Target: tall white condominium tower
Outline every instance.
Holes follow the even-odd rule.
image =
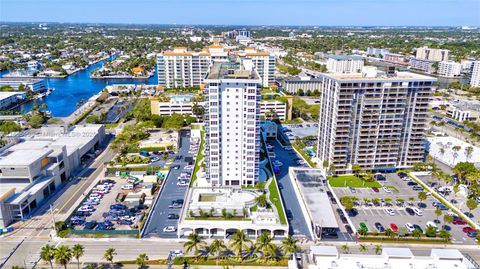
[[[389,170],[410,167],[415,163],[424,160],[424,134],[428,118],[427,114],[429,98],[431,94],[435,78],[408,72],[396,72],[392,70],[388,73],[365,68],[363,73],[341,74],[323,74],[320,102],[320,118],[317,153],[321,163],[325,161],[335,166],[335,172],[339,174],[350,173],[353,164],[358,164],[366,170]]]
[[[206,86],[206,94],[208,98],[205,103],[206,112],[205,125],[206,178],[214,186],[235,186],[254,185],[259,173],[260,127],[260,111],[259,102],[261,97],[260,92],[262,81],[258,74],[254,69],[251,60],[242,60],[242,62],[214,62],[205,80]]]
[[[480,87],[480,60],[478,61],[474,61],[472,64],[472,68],[470,82],[470,86],[473,87]]]

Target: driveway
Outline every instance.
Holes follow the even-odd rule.
[[[179,165],[179,169],[171,169],[169,174],[166,179],[162,190],[153,207],[150,218],[146,225],[144,237],[158,236],[164,238],[177,238],[176,233],[164,233],[163,228],[167,226],[173,226],[177,227],[178,223],[178,219],[168,219],[166,215],[172,213],[180,215],[181,208],[170,209],[169,206],[173,200],[180,199],[184,199],[187,191],[188,187],[184,186],[177,186],[178,178],[187,164],[184,159],[186,157],[191,157],[192,155],[188,153],[190,145],[190,131],[182,131],[180,134],[180,150],[175,156],[181,155],[183,159],[177,160],[175,159],[171,166],[171,167]]]

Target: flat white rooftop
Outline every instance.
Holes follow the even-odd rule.
[[[23,95],[25,93],[21,92],[0,92],[0,100],[6,99],[13,96],[19,95]]]
[[[372,76],[374,77],[365,76],[361,73],[350,73],[346,74],[340,73],[322,73],[321,75],[325,77],[331,78],[336,80],[348,82],[349,81],[370,81],[368,80],[375,81],[384,82],[407,81],[436,81],[436,78],[416,73],[410,72],[402,72],[398,71],[395,75],[389,76]]]
[[[0,156],[0,166],[24,166],[29,165],[38,160],[50,154],[53,150],[48,148],[34,149],[16,149],[16,148],[11,151],[6,152]]]

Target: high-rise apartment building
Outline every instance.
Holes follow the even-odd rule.
[[[251,60],[241,60],[241,62],[213,62],[206,79],[205,124],[206,179],[214,186],[235,186],[254,185],[259,175],[260,129],[260,109],[259,105],[262,80],[254,68]]]
[[[169,88],[199,86],[208,72],[210,65],[214,62],[219,61],[226,62],[229,56],[236,56],[247,59],[252,59],[254,66],[262,80],[262,83],[265,87],[274,83],[275,61],[275,57],[269,53],[255,50],[251,48],[247,48],[243,51],[230,52],[221,45],[212,45],[200,51],[189,51],[184,47],[178,47],[171,51],[167,51],[160,53],[157,57],[158,84]]]
[[[326,161],[336,167],[335,172],[341,174],[350,173],[353,164],[358,164],[366,170],[386,170],[410,167],[415,163],[424,160],[424,134],[428,118],[428,105],[435,78],[408,72],[398,72],[389,74],[375,70],[366,74],[359,73],[347,74],[325,74],[321,75],[322,83],[322,94],[320,98],[320,118],[317,153],[321,164]]]
[[[452,77],[459,76],[462,70],[462,66],[460,63],[453,61],[441,61],[440,63],[439,61],[437,73],[441,76],[446,77]]]
[[[480,87],[480,61],[474,61],[472,64],[471,70],[470,85],[472,87]]]
[[[416,49],[416,58],[425,60],[436,61],[448,61],[449,57],[449,50],[443,49],[437,49],[429,48],[424,46]]]

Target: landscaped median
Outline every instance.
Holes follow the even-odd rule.
[[[328,180],[331,187],[344,187],[365,188],[382,188],[381,184],[374,180],[375,181],[369,181],[363,180],[360,178],[354,175],[342,175],[340,176],[331,176],[327,177]]]
[[[196,159],[194,168],[191,179],[190,187],[193,186],[193,185],[197,178],[197,174],[201,166],[200,165],[204,158],[204,142],[205,144],[204,137],[204,131],[201,131],[201,140],[200,145]]]
[[[278,188],[275,177],[274,179],[273,177],[270,182],[268,187],[269,191],[269,198],[272,203],[276,208],[278,213],[281,224],[287,224],[286,216],[282,205],[281,199]]]

